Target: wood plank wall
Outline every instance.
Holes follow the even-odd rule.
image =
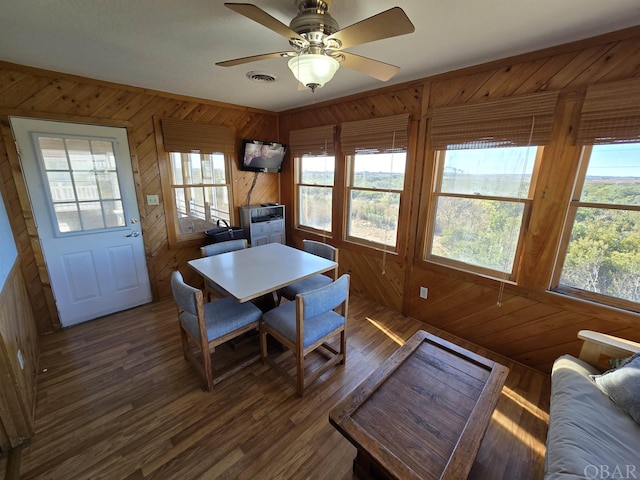
[[[38,335],[35,321],[21,269],[17,260],[0,292],[0,453],[4,453],[33,435],[34,424],[36,372],[38,364]],[[19,364],[18,355],[20,349],[24,363],[24,369]]]
[[[173,269],[180,268],[188,281],[198,282],[197,276],[186,267],[187,260],[199,256],[198,245],[189,244],[179,247],[169,246],[154,128],[154,118],[174,118],[211,124],[229,126],[235,129],[238,142],[243,138],[277,139],[277,114],[245,107],[173,95],[0,62],[0,125],[4,139],[0,144],[0,177],[4,181],[7,209],[19,252],[22,272],[27,283],[40,334],[50,332],[60,327],[26,192],[8,122],[8,115],[15,115],[127,127],[132,149],[132,160],[140,209],[142,229],[154,300],[170,296],[168,280]],[[251,198],[252,203],[279,201],[279,179],[277,175],[260,174]],[[235,158],[232,167],[232,186],[236,217],[239,221],[238,207],[246,203],[248,191],[253,181],[253,173],[238,171]],[[145,195],[158,195],[161,201],[159,206],[142,205]]]
[[[420,121],[419,128],[413,133],[410,171],[415,173],[407,197],[412,203],[403,205],[405,222],[399,226],[400,238],[410,240],[400,246],[398,255],[388,255],[383,275],[381,252],[347,243],[337,237],[328,241],[340,248],[341,270],[352,274],[352,287],[356,293],[378,301],[420,320],[543,371],[548,371],[554,359],[564,353],[577,354],[580,346],[575,334],[581,329],[594,329],[640,341],[640,316],[566,298],[546,292],[561,231],[564,211],[571,194],[571,179],[577,166],[579,152],[572,140],[588,85],[640,77],[640,26],[603,36],[424,79],[421,83],[389,88],[315,106],[280,113],[280,136],[286,140],[289,130],[342,122],[410,112],[413,122]],[[518,286],[505,288],[498,306],[500,287],[498,282],[428,263],[422,260],[433,158],[426,133],[432,109],[436,107],[477,103],[529,94],[543,91],[559,91],[560,99],[556,110],[553,137],[545,152],[527,239],[528,250],[523,261]],[[290,162],[282,180],[282,199],[288,205],[293,201],[294,187]],[[296,244],[314,235],[293,228],[293,215],[289,215],[289,238]],[[429,287],[429,299],[419,297],[419,286]],[[344,190],[338,187],[334,192],[344,204]]]

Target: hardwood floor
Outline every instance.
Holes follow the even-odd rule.
[[[455,338],[366,300],[351,296],[346,366],[331,370],[310,386],[304,398],[298,398],[293,387],[275,370],[258,362],[217,385],[212,393],[203,392],[199,378],[182,356],[174,302],[168,300],[89,322],[41,338],[40,374],[38,380],[35,438],[20,451],[20,479],[230,479],[352,479],[352,461],[357,451],[328,423],[328,412],[418,329],[429,330],[455,342]],[[549,383],[547,376],[457,340],[463,346],[507,365],[511,370],[469,478],[478,479],[542,479],[548,411]],[[257,336],[241,344],[236,352],[221,347],[214,356],[229,358],[241,354],[243,349],[257,348]],[[273,352],[289,362],[290,352]],[[3,473],[6,457],[0,465]]]

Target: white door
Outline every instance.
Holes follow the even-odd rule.
[[[110,127],[12,117],[11,124],[18,147],[31,204],[61,323],[68,326],[146,303],[152,300],[143,245],[126,129]]]

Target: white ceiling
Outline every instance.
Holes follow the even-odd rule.
[[[415,33],[353,47],[347,51],[399,66],[401,71],[386,84],[357,72],[342,67],[331,81],[313,94],[308,90],[300,90],[284,59],[278,58],[232,67],[216,67],[215,62],[252,55],[289,50],[287,41],[274,32],[224,7],[220,0],[0,0],[0,60],[146,88],[274,111],[290,109],[485,62],[605,33],[640,24],[640,0],[396,0],[334,0],[330,12],[343,28],[394,6],[402,7],[416,27]],[[297,12],[295,0],[252,0],[255,4],[287,25]],[[272,83],[255,83],[244,76],[250,70],[274,74],[279,79]]]

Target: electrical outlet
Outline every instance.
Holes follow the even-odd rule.
[[[18,350],[17,355],[18,361],[21,369],[24,370],[24,358],[22,353],[21,350]]]
[[[152,206],[159,205],[159,196],[157,195],[147,195],[147,205]]]
[[[428,295],[428,288],[426,287],[420,287],[420,297],[424,299],[427,299]]]

